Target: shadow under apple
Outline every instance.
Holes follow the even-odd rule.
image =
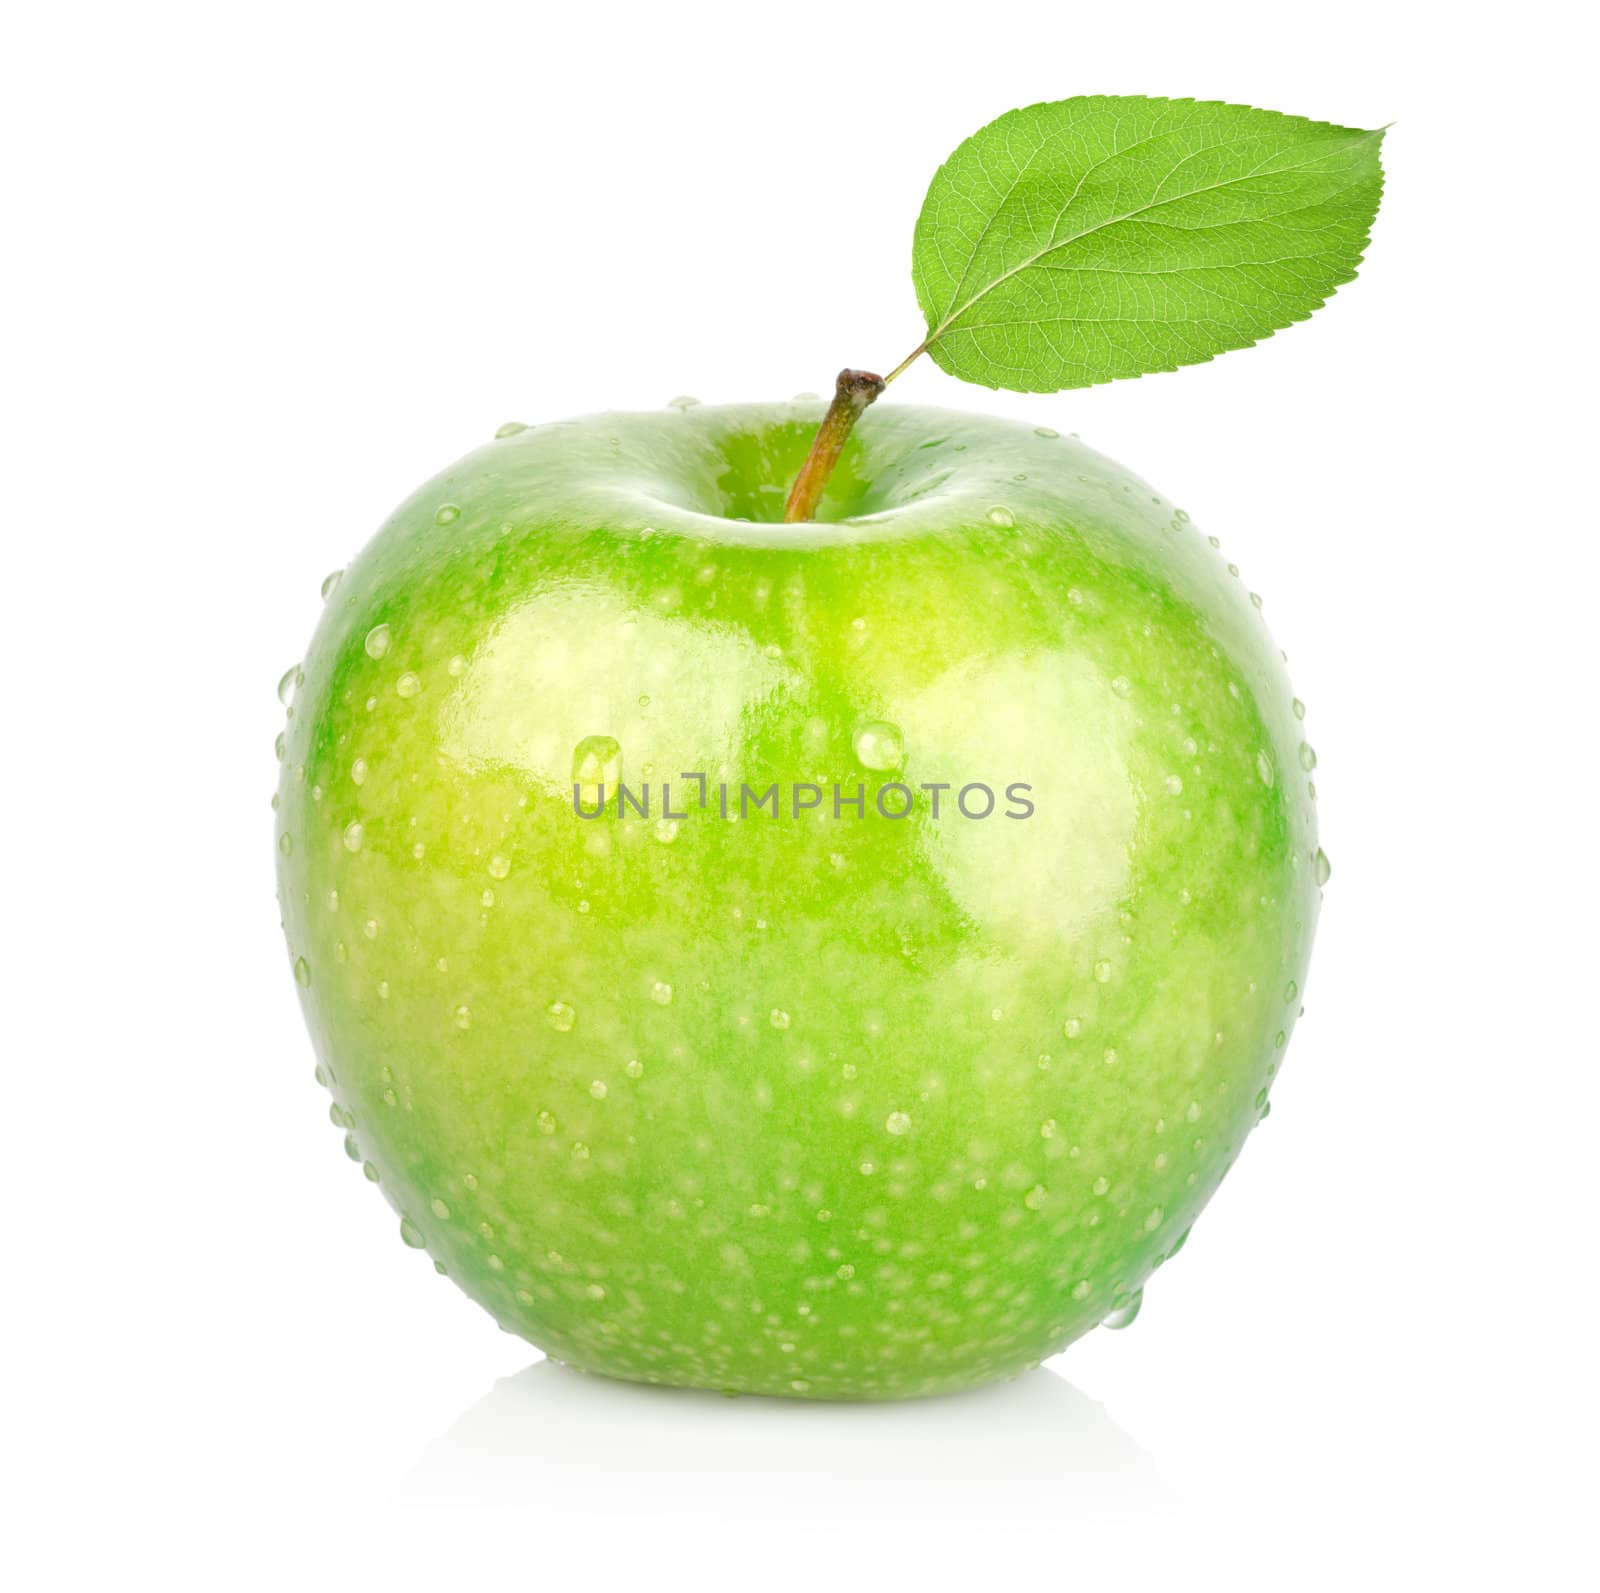
[[[1172,1513],[1179,1503],[1150,1458],[1097,1403],[1045,1367],[971,1392],[900,1403],[842,1404],[725,1396],[613,1382],[543,1359],[498,1382],[428,1449],[397,1491],[398,1504],[524,1506],[544,1515],[618,1521],[645,1515],[689,1516],[746,1528],[809,1519],[838,1521],[852,1513],[880,1518],[904,1508],[922,1516],[947,1511],[981,1522],[998,1505],[1007,1515],[1033,1498],[1047,1505],[1053,1527],[1062,1527],[1074,1511],[1142,1515]]]

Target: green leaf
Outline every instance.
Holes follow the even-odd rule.
[[[961,145],[933,178],[916,227],[912,275],[929,330],[924,346],[943,370],[967,381],[1020,391],[1052,391],[1173,369],[1251,344],[1309,315],[1356,272],[1381,195],[1380,131],[1365,132],[1225,103],[1094,95],[1041,104],[1004,114]]]

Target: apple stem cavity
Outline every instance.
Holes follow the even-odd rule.
[[[787,523],[811,521],[842,450],[860,416],[884,390],[887,384],[884,378],[866,371],[845,369],[837,376],[836,391],[786,502],[783,519]]]

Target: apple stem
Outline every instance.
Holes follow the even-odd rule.
[[[842,450],[860,416],[885,389],[886,383],[882,377],[866,371],[847,369],[838,373],[836,391],[786,502],[784,514],[785,523],[805,522],[812,519]]]

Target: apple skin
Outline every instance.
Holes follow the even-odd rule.
[[[1149,1273],[1175,1252],[1258,1120],[1298,1009],[1323,881],[1298,707],[1257,608],[1189,519],[1139,479],[1074,440],[1010,421],[883,403],[863,417],[813,524],[776,524],[822,407],[799,403],[603,415],[504,434],[431,481],[399,508],[331,591],[290,705],[277,805],[279,893],[291,965],[345,1146],[402,1216],[402,1233],[507,1328],[573,1366],[628,1380],[815,1398],[894,1398],[952,1390],[1019,1372],[1103,1321],[1129,1318]],[[863,784],[867,809],[721,818],[715,788]],[[1000,798],[987,820],[927,808],[894,822],[875,812],[875,792],[893,782],[987,782]],[[574,753],[591,737],[580,775],[652,787],[649,819],[574,813]],[[1005,818],[1009,783],[1031,786],[1032,817]],[[660,782],[689,817],[662,827]],[[710,780],[704,812],[684,772]]]

